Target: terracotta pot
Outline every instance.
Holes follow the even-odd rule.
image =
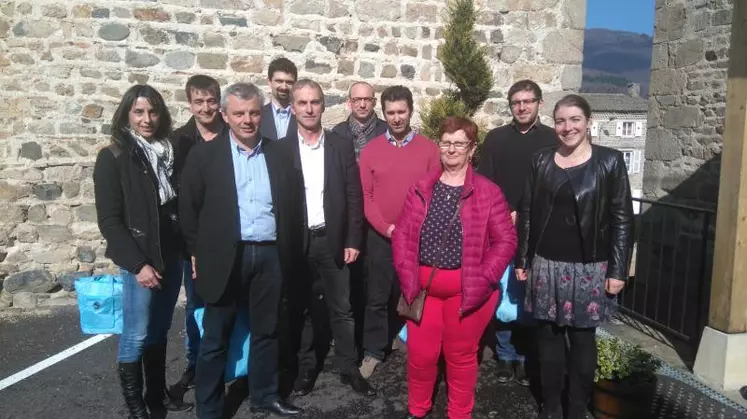
[[[656,386],[655,382],[640,385],[632,386],[624,382],[609,380],[601,380],[595,384],[593,399],[594,415],[595,419],[643,419],[648,417],[652,401]]]

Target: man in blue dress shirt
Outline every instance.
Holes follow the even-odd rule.
[[[236,315],[248,315],[241,308],[247,307],[251,332],[249,374],[251,410],[285,416],[299,415],[303,411],[283,401],[278,394],[279,313],[284,280],[298,276],[294,270],[302,256],[304,231],[301,171],[288,163],[293,157],[285,142],[265,140],[259,134],[263,96],[256,86],[239,82],[227,88],[221,99],[221,112],[229,128],[212,141],[196,145],[187,159],[181,182],[180,208],[181,224],[196,276],[196,291],[206,304],[203,322],[204,332],[196,368],[195,393],[198,419],[221,419],[224,414],[224,372],[229,338]]]
[[[267,139],[276,140],[284,138],[289,133],[295,133],[298,128],[296,120],[291,111],[290,98],[292,88],[297,79],[297,68],[293,62],[286,58],[281,57],[274,60],[270,63],[268,70],[268,83],[270,87],[272,95],[272,100],[262,108],[262,122],[260,128],[260,132],[263,138]]]

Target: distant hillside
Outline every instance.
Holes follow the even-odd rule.
[[[626,92],[626,85],[630,82],[640,83],[642,96],[647,97],[649,92],[650,72],[653,40],[650,36],[631,32],[602,29],[589,29],[585,31],[582,92],[594,92],[603,93]]]

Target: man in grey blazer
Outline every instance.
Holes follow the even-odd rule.
[[[262,108],[262,120],[260,128],[260,133],[263,138],[273,140],[283,139],[288,133],[295,133],[298,128],[296,120],[291,111],[290,100],[291,89],[296,81],[298,72],[295,64],[286,58],[280,57],[271,62],[268,69],[268,83],[270,87],[272,96],[272,100]]]

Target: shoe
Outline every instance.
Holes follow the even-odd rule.
[[[142,394],[143,388],[143,382],[142,363],[139,361],[130,363],[118,363],[118,372],[125,402],[129,414],[128,419],[150,419]]]
[[[295,394],[303,396],[309,394],[313,389],[317,375],[316,373],[310,370],[305,370],[307,371],[302,371],[296,379],[293,385],[293,390]]]
[[[562,407],[558,406],[552,407],[547,406],[547,407],[543,406],[542,410],[537,417],[537,419],[563,419]]]
[[[503,384],[511,382],[515,378],[514,372],[514,368],[512,364],[508,361],[499,360],[498,363],[496,375],[496,378],[498,382]]]
[[[346,385],[350,385],[355,392],[359,394],[364,396],[371,397],[376,395],[376,391],[372,385],[364,378],[363,378],[358,369],[355,369],[348,374],[341,374],[340,379],[341,383]]]
[[[530,380],[526,373],[525,366],[524,362],[515,361],[512,362],[514,371],[514,378],[518,385],[525,387],[530,387]]]
[[[381,361],[371,356],[365,356],[359,369],[361,376],[365,379],[369,379],[374,372],[376,368]]]
[[[152,413],[154,411],[165,410],[172,412],[184,412],[192,410],[195,404],[190,403],[185,403],[181,397],[173,397],[166,388],[165,381],[165,371],[166,345],[153,345],[145,348],[143,354],[143,366],[145,374],[145,383],[146,390],[144,398],[146,404]]]
[[[257,406],[252,406],[250,409],[252,413],[268,413],[283,417],[295,416],[304,413],[303,409],[297,407],[285,402],[279,400],[269,404]]]
[[[416,416],[409,413],[406,415],[406,419],[425,419],[425,416]]]
[[[183,398],[187,391],[194,388],[195,366],[189,366],[184,372],[182,376],[178,382],[169,387],[168,392],[172,399],[176,399],[183,402]]]

